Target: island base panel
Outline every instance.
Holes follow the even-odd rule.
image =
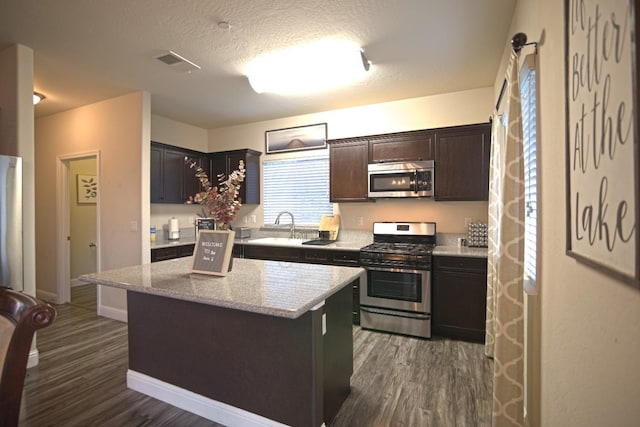
[[[333,417],[348,394],[353,360],[350,318],[344,320],[332,314],[340,306],[345,304],[348,287],[328,299],[324,307],[306,313],[297,319],[289,319],[230,309],[137,292],[128,292],[129,350],[129,365],[130,369],[220,402],[228,404],[285,424],[295,426],[319,426]],[[322,337],[322,314],[327,312],[328,333]]]

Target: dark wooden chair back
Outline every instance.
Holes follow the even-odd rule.
[[[56,311],[52,306],[28,295],[6,288],[0,288],[0,426],[6,426],[10,427],[18,425],[21,401],[28,359],[34,332],[51,324],[56,316]]]

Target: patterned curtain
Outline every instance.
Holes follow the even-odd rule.
[[[500,125],[501,117],[494,117],[492,139],[489,208],[488,274],[487,293],[487,327],[485,353],[494,360],[493,409],[493,427],[524,426],[524,312],[523,289],[524,232],[524,190],[521,109],[518,76],[518,58],[516,53],[512,52],[507,72],[508,98],[506,136]]]

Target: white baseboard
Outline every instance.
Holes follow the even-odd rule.
[[[37,289],[36,290],[36,295],[39,299],[52,303],[59,303],[57,293],[50,292]]]
[[[155,398],[202,417],[229,427],[282,427],[286,425],[261,416],[203,396],[132,370],[127,370],[127,386],[131,389]]]
[[[120,321],[127,323],[128,320],[127,315],[127,309],[121,309],[102,305],[98,305],[97,310],[97,314],[100,316]]]
[[[39,351],[36,349],[32,349],[29,354],[28,360],[27,363],[27,369],[33,367],[37,366],[39,363]]]

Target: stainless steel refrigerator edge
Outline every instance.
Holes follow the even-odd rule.
[[[22,158],[0,155],[0,286],[10,288],[23,292],[23,247],[22,240],[23,236],[22,217]]]

